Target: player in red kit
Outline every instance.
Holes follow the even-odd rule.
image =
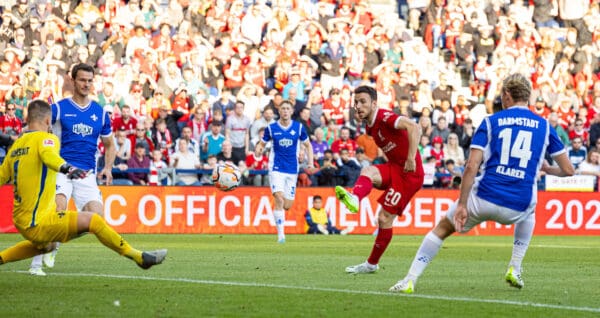
[[[377,107],[377,92],[374,88],[367,86],[360,86],[354,90],[354,109],[358,118],[366,123],[366,132],[373,137],[376,144],[385,154],[388,159],[387,163],[362,168],[361,174],[354,186],[351,193],[338,185],[335,190],[337,198],[353,213],[358,212],[360,201],[369,194],[373,187],[384,191],[377,201],[383,206],[378,216],[378,225],[379,229],[370,255],[366,262],[346,268],[346,272],[355,274],[375,272],[378,268],[379,260],[392,238],[393,232],[393,222],[397,216],[401,215],[413,196],[423,186],[424,174],[421,158],[417,149],[420,137],[419,127],[415,122],[408,118]]]

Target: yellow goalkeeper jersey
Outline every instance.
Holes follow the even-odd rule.
[[[0,169],[0,184],[12,183],[14,187],[14,198],[13,221],[17,228],[24,229],[35,226],[40,219],[47,213],[56,211],[55,195],[56,191],[56,172],[66,161],[59,156],[60,144],[58,138],[52,134],[40,131],[33,131],[25,133],[15,141],[9,150]]]

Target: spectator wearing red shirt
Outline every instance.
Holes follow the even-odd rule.
[[[136,126],[135,134],[128,137],[130,141],[131,145],[131,153],[135,153],[135,147],[138,145],[142,145],[146,149],[146,153],[149,154],[154,150],[154,144],[147,134],[144,122],[138,122]]]
[[[294,47],[294,42],[290,39],[288,39],[284,41],[283,47],[279,50],[279,55],[278,53],[277,60],[278,62],[285,61],[289,61],[292,65],[296,65],[297,62],[299,58],[299,52]]]
[[[266,85],[265,69],[261,60],[261,56],[259,51],[255,49],[251,49],[249,52],[249,59],[248,63],[245,67],[245,71],[243,75],[244,79],[247,83],[250,83],[262,88],[264,88]]]
[[[135,136],[135,130],[138,122],[131,114],[131,110],[128,105],[124,105],[121,111],[121,117],[114,118],[112,128],[114,132],[123,129],[127,132],[127,137]]]
[[[237,95],[244,83],[243,75],[244,73],[244,69],[242,64],[240,58],[236,56],[232,56],[229,64],[223,67],[223,73],[225,80],[224,86],[232,91],[233,95]]]
[[[212,56],[218,59],[221,63],[223,65],[227,64],[230,58],[236,53],[233,48],[233,44],[232,43],[231,38],[229,35],[225,35],[219,40],[221,41],[221,45],[216,48],[215,49],[212,54]]]
[[[340,152],[343,149],[347,149],[350,157],[355,157],[355,152],[358,147],[355,141],[350,138],[350,130],[346,127],[342,127],[340,130],[340,137],[334,141],[331,145],[331,149],[334,154],[335,161],[339,158]]]
[[[194,48],[193,42],[189,40],[189,36],[185,33],[180,31],[174,38],[175,41],[173,42],[172,51],[177,61],[177,65],[181,67],[186,61],[186,57]]]
[[[543,118],[547,119],[550,113],[550,109],[546,107],[546,103],[543,97],[542,96],[538,96],[535,101],[534,105],[530,106],[530,110],[535,114]]]
[[[189,116],[190,112],[191,105],[190,100],[186,86],[184,84],[180,84],[180,85],[175,91],[171,103],[172,109],[181,113],[182,113],[182,117],[178,118],[177,124],[180,130],[186,125],[190,118]]]
[[[132,113],[134,117],[141,116],[146,116],[148,111],[147,109],[145,96],[144,98],[143,93],[143,87],[138,83],[134,83],[131,87],[130,93],[125,97],[125,104],[129,106],[130,110],[130,116]]]
[[[596,114],[600,113],[600,95],[596,95],[598,96],[594,96],[592,105],[588,108],[587,121],[588,123],[592,124],[596,115]]]
[[[9,104],[6,108],[6,114],[0,117],[0,128],[1,132],[10,136],[15,140],[22,130],[22,122],[16,115],[16,106],[13,104]]]
[[[364,26],[364,30],[365,34],[371,30],[373,19],[373,15],[367,1],[359,1],[354,8],[355,10],[355,16],[352,18],[360,24]]]
[[[470,112],[468,106],[471,104],[469,103],[464,95],[459,95],[457,96],[456,105],[453,107],[453,111],[455,116],[454,123],[459,126],[462,126],[466,118],[469,118],[469,114]]]
[[[575,87],[579,86],[579,83],[584,83],[585,87],[589,89],[593,87],[594,83],[598,81],[599,79],[598,75],[594,74],[592,69],[592,65],[587,63],[582,66],[581,70],[574,75]]]
[[[578,137],[582,139],[583,143],[586,147],[589,147],[589,135],[588,131],[584,129],[584,121],[581,119],[576,119],[572,130],[569,131],[569,140],[573,141],[574,138]]]
[[[10,72],[10,63],[4,59],[0,61],[0,103],[4,103],[5,95],[12,89],[13,85],[19,81],[16,76]]]
[[[227,1],[216,1],[214,6],[210,6],[206,14],[206,21],[207,25],[213,29],[215,33],[220,33],[225,31],[227,26],[227,20],[230,13],[227,7]]]
[[[443,138],[440,136],[435,136],[432,141],[432,146],[430,152],[430,156],[436,159],[436,167],[442,167],[445,154],[444,155],[443,144]]]
[[[324,101],[323,108],[323,113],[327,121],[334,120],[337,125],[343,125],[345,121],[345,113],[347,110],[347,105],[341,98],[341,91],[337,88],[331,89],[330,98]]]
[[[559,123],[567,132],[572,124],[573,124],[576,117],[575,113],[571,109],[571,103],[572,103],[571,99],[564,95],[558,96],[558,98],[556,103],[552,109],[556,108],[556,112],[559,117]]]
[[[263,152],[263,146],[261,146],[260,142],[257,142],[255,147],[254,152],[246,156],[246,165],[248,170],[268,170],[268,158]],[[248,182],[253,185],[258,186],[269,186],[269,179],[267,174],[250,174],[248,177]]]
[[[150,47],[154,49],[158,54],[159,57],[163,59],[167,56],[172,53],[173,44],[174,44],[173,40],[171,37],[171,26],[167,23],[161,23],[159,27],[159,33],[153,36],[150,42]]]

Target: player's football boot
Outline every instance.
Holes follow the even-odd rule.
[[[397,292],[401,293],[412,294],[414,291],[414,284],[413,280],[405,278],[396,283],[396,284],[389,289],[390,292]]]
[[[142,253],[142,263],[137,265],[143,269],[148,269],[151,267],[162,263],[166,257],[167,253],[167,249],[162,249],[158,250],[145,252]]]
[[[348,266],[345,271],[348,273],[356,274],[360,274],[373,273],[379,269],[379,265],[372,265],[367,262],[365,262],[360,264],[352,266]]]
[[[51,268],[53,268],[55,264],[55,260],[56,252],[58,250],[55,250],[49,253],[43,254],[43,263],[46,267]]]
[[[359,201],[357,196],[347,191],[344,187],[340,186],[336,186],[335,189],[336,196],[346,207],[351,213],[355,213],[358,212],[359,208]]]
[[[46,276],[46,273],[41,269],[43,268],[30,268],[29,271],[30,274],[36,276]]]
[[[340,235],[346,235],[350,233],[354,230],[354,227],[352,226],[350,226],[346,228],[345,229],[340,231]]]
[[[516,271],[514,267],[515,266],[510,266],[507,272],[506,271],[505,279],[507,283],[509,283],[510,286],[521,289],[524,285],[524,283],[521,277],[521,273]]]
[[[284,244],[286,242],[285,238],[279,238],[278,241],[279,244]]]

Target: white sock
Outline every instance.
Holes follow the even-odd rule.
[[[520,222],[515,224],[513,250],[511,260],[508,266],[514,266],[516,271],[521,272],[521,264],[530,243],[535,225],[535,217],[533,213],[524,220]]]
[[[33,257],[32,260],[30,268],[33,269],[40,269],[42,268],[43,260],[43,255],[45,254],[40,254]]]
[[[51,252],[53,256],[57,256],[56,255],[58,251],[59,247],[62,244],[59,242],[55,242],[56,246],[56,248]]]
[[[442,245],[443,240],[438,237],[431,230],[424,238],[422,243],[412,263],[408,273],[407,278],[414,280],[417,280],[424,270],[437,254]]]
[[[283,210],[273,210],[274,218],[278,236],[278,240],[284,239],[285,237],[284,229],[285,215],[285,211]]]

